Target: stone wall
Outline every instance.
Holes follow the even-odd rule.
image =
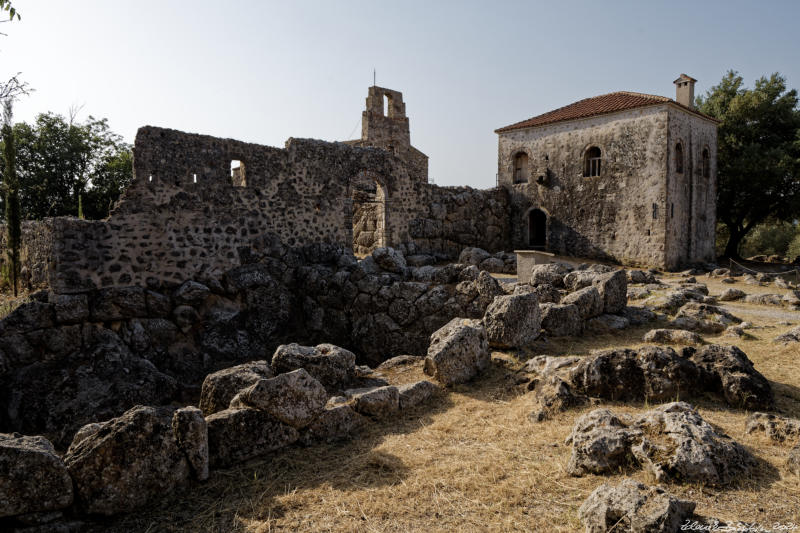
[[[21,270],[19,281],[19,287],[26,290],[34,290],[47,287],[52,265],[50,259],[54,244],[53,221],[52,219],[43,221],[22,221],[22,229],[20,255]],[[2,279],[1,283],[10,282],[10,264],[7,251],[7,229],[5,224],[0,224],[0,275]]]

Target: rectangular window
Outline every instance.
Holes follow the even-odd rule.
[[[674,203],[671,203],[671,218],[674,218]]]
[[[653,219],[657,219],[658,217],[658,205],[655,203],[653,203],[652,206],[652,217]]]
[[[589,176],[600,176],[601,164],[601,157],[591,158],[588,160],[589,166]]]

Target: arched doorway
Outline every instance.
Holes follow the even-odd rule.
[[[545,250],[547,245],[547,216],[545,212],[540,209],[531,209],[528,214],[528,245],[530,249],[537,250]]]

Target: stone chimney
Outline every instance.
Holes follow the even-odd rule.
[[[685,74],[681,74],[680,77],[673,82],[676,86],[676,95],[675,100],[682,105],[694,109],[694,85],[697,80]]]

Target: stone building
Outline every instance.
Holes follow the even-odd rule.
[[[694,79],[683,74],[676,81],[676,98],[628,92],[616,92],[582,100],[532,118],[498,129],[498,182],[510,192],[511,242],[517,249],[540,249],[571,256],[601,258],[625,263],[675,268],[683,264],[714,260],[717,132],[718,121],[694,109]]]

